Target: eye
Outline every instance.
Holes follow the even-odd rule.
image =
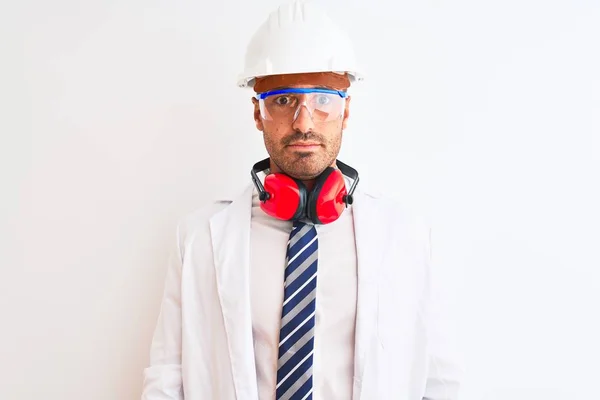
[[[330,100],[328,96],[324,95],[319,95],[316,99],[316,103],[319,105],[325,105],[329,104]]]
[[[292,101],[293,100],[289,97],[291,96],[279,96],[273,101],[278,105],[282,106],[289,105]]]

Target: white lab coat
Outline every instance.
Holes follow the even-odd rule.
[[[175,256],[169,264],[161,309],[151,348],[150,366],[144,370],[143,400],[230,400],[258,400],[252,330],[249,277],[251,209],[253,186],[249,185],[241,195],[231,201],[222,201],[200,209],[182,218],[178,225]],[[438,323],[436,301],[431,289],[429,229],[408,215],[394,202],[356,190],[353,212],[357,253],[358,281],[353,400],[456,400],[461,373],[454,346],[447,340],[446,331]]]

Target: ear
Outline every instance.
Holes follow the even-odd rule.
[[[350,106],[351,96],[348,96],[346,99],[345,103],[344,116],[343,114],[342,129],[344,130],[347,128],[348,120],[350,113]]]
[[[254,106],[254,118],[256,127],[259,131],[263,131],[264,129],[263,121],[261,115],[258,100],[254,97],[251,98],[251,99]]]

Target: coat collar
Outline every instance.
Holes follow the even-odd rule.
[[[232,372],[237,398],[257,399],[258,393],[253,344],[249,283],[250,259],[250,237],[253,185],[250,185],[225,208],[210,218],[210,227],[217,284],[228,342]],[[378,267],[381,263],[382,254],[381,241],[369,240],[369,236],[381,226],[381,210],[375,198],[357,189],[354,196],[353,213],[357,253],[358,281],[353,400],[357,400],[361,397],[362,381],[367,366],[368,352],[373,340],[377,317],[377,285]]]

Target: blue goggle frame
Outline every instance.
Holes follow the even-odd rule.
[[[328,89],[318,88],[286,88],[284,89],[279,89],[260,93],[255,96],[257,100],[265,99],[267,97],[274,95],[290,93],[318,93],[337,94],[343,98],[347,98],[348,96],[347,92]]]

